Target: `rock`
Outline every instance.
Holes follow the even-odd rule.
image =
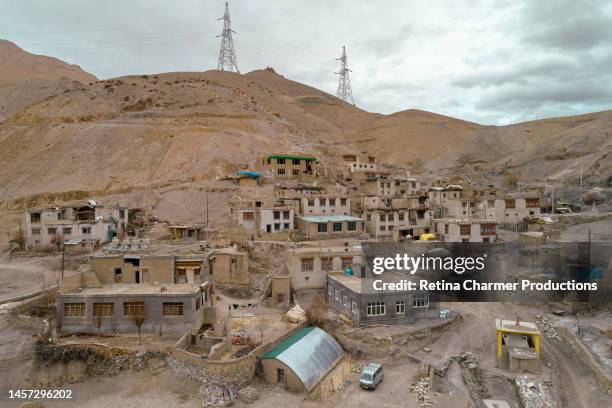
[[[258,398],[258,392],[254,387],[248,386],[238,391],[238,400],[246,404],[251,404],[257,400]]]

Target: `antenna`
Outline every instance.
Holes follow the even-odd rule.
[[[341,61],[340,66],[340,71],[335,73],[340,75],[339,80],[337,91],[337,97],[348,103],[355,105],[350,83],[349,72],[353,72],[348,68],[347,63],[346,48],[344,45],[342,48],[342,56],[336,60]]]
[[[224,25],[222,33],[217,37],[221,37],[221,44],[220,49],[217,69],[224,71],[231,71],[239,73],[235,51],[232,37],[232,33],[236,33],[231,29],[231,25],[228,2],[225,2],[225,11],[223,17],[217,20],[224,20]]]

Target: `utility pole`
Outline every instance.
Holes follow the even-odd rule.
[[[225,2],[225,11],[223,17],[217,20],[224,20],[224,25],[222,33],[216,37],[221,37],[221,44],[220,49],[217,70],[230,71],[239,73],[232,35],[232,33],[236,32],[231,29],[231,25],[228,2]]]
[[[206,240],[208,243],[209,235],[209,214],[208,195],[208,191],[206,194],[206,230],[205,232]]]
[[[347,62],[347,58],[345,46],[342,46],[342,56],[336,60],[342,61],[340,63],[340,68],[339,72],[334,73],[340,75],[339,80],[337,91],[337,97],[344,101],[353,105],[355,105],[350,82],[349,72],[353,72],[348,68]]]

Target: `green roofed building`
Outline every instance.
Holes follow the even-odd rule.
[[[305,391],[310,393],[323,394],[329,393],[342,387],[346,378],[350,375],[350,363],[339,343],[330,335],[322,329],[315,327],[305,327],[286,339],[262,356],[262,362],[264,377],[268,383],[281,383],[289,390],[297,392]]]
[[[307,180],[318,176],[317,169],[318,162],[316,157],[307,155],[275,154],[267,156],[262,163],[266,170],[267,174],[276,179],[290,179]]]

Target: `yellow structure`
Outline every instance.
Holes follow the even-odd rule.
[[[535,352],[539,361],[540,359],[540,338],[541,334],[538,329],[536,324],[532,322],[528,322],[507,320],[495,319],[497,339],[497,356],[498,360],[502,360],[504,356],[505,337],[504,335],[525,337],[525,338],[530,339],[529,344]]]

